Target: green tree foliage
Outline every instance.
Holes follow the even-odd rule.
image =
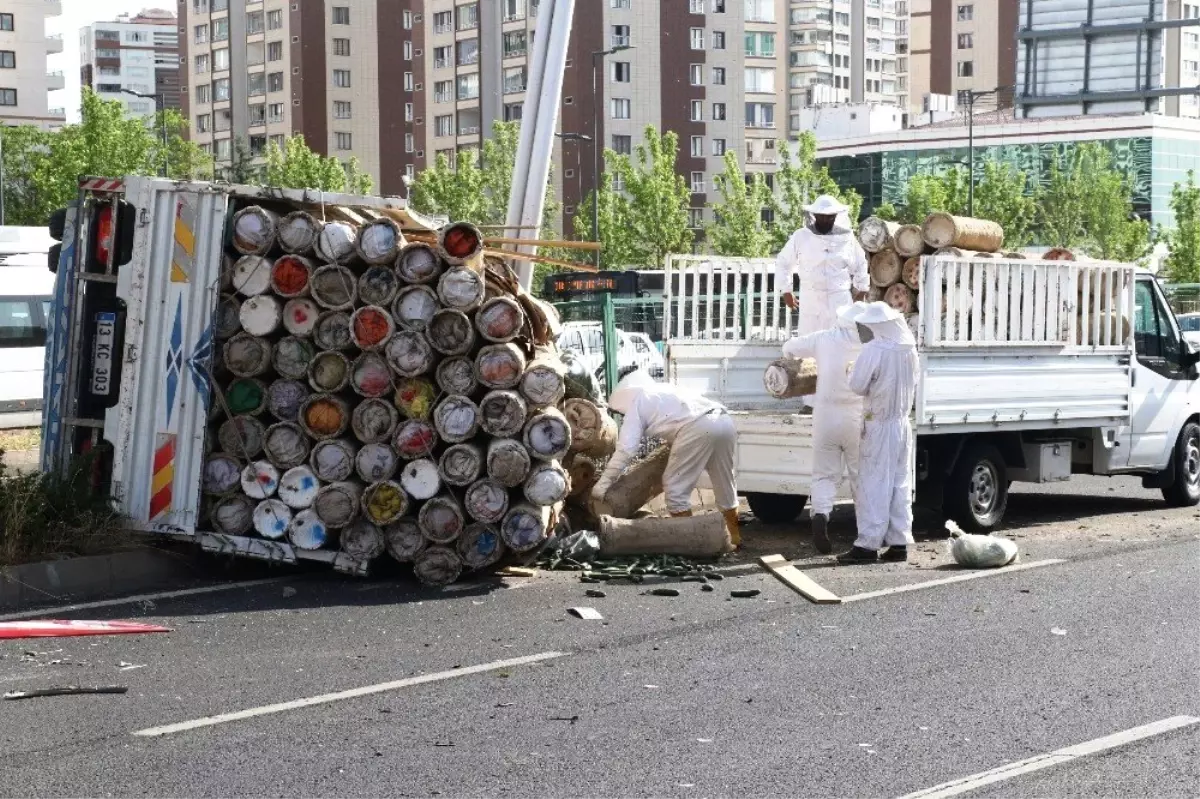
[[[1052,164],[1049,184],[1040,196],[1042,238],[1044,243],[1054,246],[1081,249],[1088,254],[1099,258],[1123,261],[1139,261],[1147,255],[1151,246],[1150,223],[1135,217],[1132,204],[1132,180],[1114,169],[1111,155],[1100,143],[1088,142],[1077,146],[1062,162]]]
[[[772,230],[763,220],[763,209],[772,204],[772,195],[762,174],[743,175],[742,168],[733,150],[727,150],[724,157],[724,173],[715,179],[715,186],[721,201],[709,205],[714,213],[714,220],[706,229],[708,247],[716,254],[734,257],[765,257],[771,254]]]
[[[852,189],[841,189],[830,175],[827,167],[816,165],[817,139],[811,131],[804,131],[797,140],[794,153],[785,140],[778,143],[779,167],[775,174],[775,195],[772,202],[775,220],[771,233],[770,249],[775,252],[782,248],[793,233],[807,222],[804,206],[810,204],[818,195],[827,194],[838,198],[850,208],[849,215],[852,223],[856,222],[861,211],[862,197]]]
[[[638,266],[661,269],[667,254],[689,252],[694,236],[689,217],[691,191],[685,179],[677,173],[678,137],[673,131],[663,134],[649,125],[644,132],[644,141],[635,147],[633,157],[615,156],[615,171],[621,177],[630,205],[630,228],[639,250]]]
[[[261,167],[253,163],[254,158],[246,142],[244,137],[235,137],[232,146],[232,153],[231,166],[222,176],[231,183],[249,185],[259,181],[263,171]]]
[[[592,225],[593,221],[592,206],[598,195],[600,199],[598,218],[599,240],[604,243],[600,255],[600,268],[607,270],[616,270],[641,263],[644,256],[634,237],[631,204],[627,196],[613,189],[614,172],[610,170],[602,173],[600,192],[591,194],[579,208],[573,220],[576,237],[582,240],[592,240]],[[619,156],[609,149],[605,154],[606,163],[610,163]]]
[[[1194,172],[1189,170],[1186,183],[1176,183],[1173,188],[1170,203],[1175,222],[1174,228],[1160,232],[1160,240],[1166,244],[1169,252],[1162,266],[1167,280],[1174,283],[1200,283],[1200,188],[1196,185]]]
[[[1037,199],[1028,192],[1028,180],[1025,173],[1014,169],[1009,165],[987,160],[983,166],[983,173],[975,187],[974,198],[974,216],[991,220],[1001,225],[1005,234],[1004,247],[1009,250],[1017,250],[1032,243],[1037,214]]]
[[[262,175],[266,185],[283,188],[295,188],[354,194],[370,194],[373,189],[373,181],[370,176],[362,171],[356,158],[352,157],[345,165],[335,156],[324,157],[310,149],[302,135],[287,137],[282,148],[273,143],[268,146]]]
[[[967,203],[967,177],[966,170],[955,167],[941,174],[919,174],[911,177],[906,188],[904,200],[896,210],[896,221],[906,224],[921,224],[931,212],[940,212],[961,215],[966,213]]]
[[[82,95],[80,123],[67,125],[55,131],[44,131],[31,126],[7,128],[3,131],[4,193],[7,224],[40,226],[45,224],[50,214],[76,198],[80,176],[123,177],[129,175],[156,175],[165,163],[169,177],[180,179],[199,178],[208,176],[210,160],[196,145],[185,140],[186,123],[178,112],[169,109],[150,118],[126,118],[121,102],[103,100],[86,87]],[[161,135],[165,123],[167,142],[164,149]]]

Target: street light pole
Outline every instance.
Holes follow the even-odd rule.
[[[153,99],[159,117],[163,151],[162,156],[162,163],[159,168],[161,177],[167,177],[169,170],[169,139],[165,116],[165,97],[164,93],[145,94],[122,88],[121,93],[144,99]]]
[[[599,136],[599,116],[600,110],[597,74],[599,65],[607,55],[632,49],[629,45],[625,44],[592,53],[593,148],[593,188],[592,233],[594,242],[600,243],[599,230],[599,195],[601,183],[600,177],[601,149],[601,144]],[[595,265],[599,269],[601,253],[599,249],[595,253]]]
[[[968,216],[974,216],[974,186],[975,182],[974,163],[974,108],[975,100],[994,95],[1011,87],[997,87],[992,89],[979,91],[973,90],[965,90],[968,108]]]

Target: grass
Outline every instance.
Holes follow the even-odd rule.
[[[17,428],[15,429],[0,429],[0,451],[14,452],[39,450],[40,446],[40,428]]]
[[[109,497],[90,488],[90,479],[95,463],[94,458],[85,457],[77,460],[65,474],[13,474],[0,460],[0,566],[108,552],[126,546],[129,542]]]

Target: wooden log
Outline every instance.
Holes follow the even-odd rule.
[[[383,527],[388,553],[399,563],[410,563],[428,546],[428,542],[422,533],[416,519],[405,517]]]
[[[936,249],[933,255],[940,257],[967,258],[973,257],[977,255],[974,251],[966,250],[957,247],[949,246]]]
[[[340,529],[351,523],[360,514],[362,487],[355,483],[343,481],[324,486],[319,491],[313,503],[312,507],[319,519],[330,529]]]
[[[431,457],[438,442],[438,436],[434,427],[429,421],[418,419],[408,419],[399,426],[393,441],[393,446],[400,458],[407,460]]]
[[[450,266],[460,266],[475,263],[481,260],[484,247],[484,239],[478,228],[468,222],[454,222],[438,230],[437,243],[439,255]]]
[[[312,508],[295,514],[287,532],[288,539],[297,549],[312,551],[324,548],[329,542],[329,529]]]
[[[365,352],[354,361],[350,370],[350,385],[354,392],[360,396],[368,398],[383,397],[392,389],[392,373],[384,356],[377,352]]]
[[[298,420],[300,408],[309,395],[309,386],[297,380],[283,379],[272,382],[267,391],[267,407],[270,413],[281,421],[294,422]]]
[[[316,440],[341,437],[349,427],[350,413],[348,405],[342,398],[329,394],[313,394],[301,406],[298,422],[304,433]]]
[[[277,226],[277,239],[280,246],[286,253],[307,256],[313,253],[316,241],[321,229],[321,223],[309,213],[304,211],[295,211],[285,215]]]
[[[431,459],[423,458],[410,461],[405,464],[401,472],[400,483],[409,496],[418,501],[428,500],[439,493],[441,489],[441,482],[438,472],[437,464]]]
[[[497,529],[489,525],[477,522],[467,526],[457,542],[456,549],[466,568],[472,570],[479,570],[487,568],[499,562],[504,556],[506,549]]]
[[[469,268],[457,267],[448,270],[442,274],[437,283],[438,298],[444,306],[463,311],[475,310],[483,303],[486,293],[485,281],[481,274]]]
[[[297,423],[279,422],[268,427],[264,443],[264,451],[271,463],[279,469],[286,470],[302,464],[307,460],[310,452],[310,445],[303,429]]]
[[[397,387],[394,402],[402,414],[409,418],[428,420],[431,415],[436,397],[436,392],[432,383],[425,378],[404,378],[397,381]]]
[[[271,368],[272,352],[271,344],[265,339],[242,331],[226,342],[223,348],[223,361],[226,368],[237,377],[250,378],[264,374]]]
[[[531,415],[524,429],[523,441],[531,456],[536,459],[545,461],[560,460],[568,454],[572,441],[571,428],[565,417],[556,407],[542,408]]]
[[[346,356],[340,352],[331,350],[317,353],[309,363],[308,374],[308,382],[315,391],[328,393],[339,392],[347,386],[350,376],[350,363]]]
[[[222,295],[214,314],[214,336],[219,341],[228,340],[241,331],[240,312],[241,301],[235,296],[231,294]]]
[[[305,337],[312,336],[321,312],[316,303],[309,298],[296,298],[290,300],[285,304],[283,312],[283,324],[288,333],[295,336]]]
[[[472,483],[466,490],[464,494],[464,506],[471,518],[479,522],[490,524],[497,524],[502,521],[509,507],[509,495],[507,489],[497,481],[491,478],[482,478]]]
[[[413,560],[413,568],[414,574],[421,583],[431,587],[440,587],[451,584],[461,575],[463,564],[456,552],[450,548],[438,546],[428,546],[416,555]]]
[[[565,384],[566,366],[557,355],[557,349],[552,347],[540,347],[535,350],[535,356],[526,367],[519,384],[520,392],[532,407],[555,405],[565,397]]]
[[[356,439],[363,443],[376,443],[389,441],[394,435],[399,422],[399,413],[395,406],[383,398],[369,398],[358,404],[354,409],[351,416],[351,429]]]
[[[239,474],[239,482],[243,494],[254,500],[262,500],[274,496],[278,488],[280,475],[279,470],[269,461],[262,460],[252,462],[244,467]]]
[[[508,510],[499,528],[504,543],[515,552],[526,552],[542,544],[551,534],[556,508],[531,505],[527,503],[519,503]]]
[[[466,486],[478,479],[483,472],[485,461],[485,455],[481,445],[474,443],[457,443],[446,449],[439,460],[439,474],[443,482],[450,486],[462,487]]]
[[[718,513],[703,513],[688,517],[645,517],[634,519],[623,519],[601,516],[598,534],[601,555],[606,557],[659,554],[693,557],[714,557],[733,550],[722,515]]]
[[[344,222],[336,221],[327,221],[322,226],[314,245],[314,252],[324,263],[345,265],[358,261],[356,246],[357,233],[354,227]]]
[[[606,515],[618,518],[629,518],[633,516],[652,499],[663,492],[662,480],[670,454],[670,447],[664,444],[658,447],[644,458],[635,462],[625,469],[615,480],[601,501],[592,503],[595,515],[600,516]]]
[[[309,290],[309,284],[315,265],[306,258],[295,255],[284,255],[276,260],[272,268],[271,281],[271,287],[275,294],[288,299],[306,296]]]
[[[381,555],[385,551],[386,541],[383,533],[379,527],[363,519],[359,519],[344,527],[339,537],[339,547],[342,552],[358,561],[370,561]]]
[[[882,301],[886,289],[872,285],[868,289],[867,301],[870,302]]]
[[[267,258],[255,255],[247,255],[238,259],[234,267],[232,278],[232,287],[241,295],[247,298],[264,294],[270,290],[270,285],[273,262]]]
[[[524,399],[514,391],[489,391],[479,403],[480,425],[487,434],[504,438],[511,438],[520,434],[525,427],[525,423],[529,416],[529,411]]]
[[[1070,250],[1065,248],[1055,247],[1047,251],[1042,257],[1043,260],[1060,261],[1075,261],[1077,256]]]
[[[515,439],[497,438],[488,443],[486,466],[488,477],[507,488],[514,488],[522,484],[528,475],[531,467],[531,458],[525,446]]]
[[[871,257],[869,266],[870,278],[873,285],[884,287],[889,286],[901,280],[903,265],[903,260],[898,253],[890,249],[876,253]]]
[[[313,331],[313,339],[318,349],[328,351],[345,351],[353,348],[353,341],[350,331],[350,314],[344,311],[327,311],[320,314],[317,319]]]
[[[386,307],[392,303],[400,289],[400,281],[393,268],[389,265],[373,265],[358,277],[357,292],[359,300],[365,304]]]
[[[898,223],[886,221],[873,216],[861,221],[858,230],[858,241],[867,253],[877,253],[892,247],[894,235],[900,226]]]
[[[444,493],[430,499],[422,505],[418,513],[418,524],[426,538],[433,544],[445,545],[454,543],[465,529],[466,523],[465,514],[457,501],[453,496]]]
[[[902,225],[893,234],[893,243],[895,251],[903,258],[918,256],[924,253],[925,245],[921,225]]]
[[[567,399],[561,409],[571,428],[572,436],[571,452],[584,454],[594,457],[605,457],[613,453],[617,441],[618,429],[615,421],[595,403],[585,399]]]
[[[472,395],[478,387],[473,360],[464,356],[455,356],[441,360],[436,369],[435,375],[437,384],[441,391],[449,394]]]
[[[903,283],[897,283],[886,290],[884,302],[896,310],[903,314],[911,313],[916,310],[916,296],[915,292]]]
[[[271,498],[260,501],[256,507],[252,517],[252,523],[255,530],[260,536],[269,540],[279,540],[286,537],[293,518],[292,510],[284,503],[278,499]]]
[[[428,325],[427,336],[434,349],[440,354],[450,356],[459,356],[468,353],[475,344],[475,330],[471,320],[464,312],[454,309],[441,309],[436,312]]]
[[[267,255],[275,245],[279,218],[277,214],[254,204],[241,209],[234,214],[231,226],[233,247],[243,255]]]
[[[229,384],[229,388],[225,389],[225,403],[231,413],[235,415],[244,414],[251,416],[257,416],[267,409],[267,385],[260,380],[250,377],[240,377]]]
[[[320,483],[311,469],[306,465],[301,465],[288,470],[281,476],[279,486],[277,490],[278,497],[293,510],[300,510],[310,507],[314,501],[320,488]]]
[[[595,485],[601,475],[601,471],[594,460],[585,456],[576,455],[571,457],[565,462],[571,485],[570,498],[585,497]]]
[[[202,489],[205,494],[216,496],[222,496],[236,491],[240,486],[240,472],[239,459],[233,454],[218,453],[208,456],[205,460],[202,475]]]
[[[1118,318],[1114,311],[1107,313],[1093,309],[1089,314],[1086,323],[1082,312],[1077,315],[1075,344],[1082,346],[1111,346],[1124,344],[1132,333],[1129,320],[1125,318]]]
[[[483,386],[493,389],[511,389],[518,385],[525,370],[526,362],[524,355],[516,344],[503,344],[489,345],[482,348],[476,357],[475,364],[476,377]]]
[[[351,310],[357,299],[357,277],[345,266],[327,264],[317,269],[310,278],[310,292],[313,299],[325,310]]]
[[[940,212],[936,212],[929,215],[922,226],[923,238],[929,246],[937,248],[951,246],[985,252],[996,252],[1003,246],[1004,232],[1002,227],[993,221],[969,217],[955,216]]]
[[[397,453],[388,443],[378,442],[363,444],[358,450],[355,457],[355,469],[358,476],[366,483],[373,483],[392,479],[400,466],[400,460]]]
[[[406,514],[410,506],[410,500],[404,489],[397,483],[389,480],[373,483],[363,490],[361,502],[362,517],[371,523],[382,526],[393,522]]]
[[[315,443],[311,450],[309,463],[315,475],[321,480],[328,483],[347,481],[355,471],[355,459],[359,448],[353,441],[346,439],[327,439]]]
[[[436,357],[432,347],[424,334],[411,330],[399,330],[389,339],[383,349],[384,354],[392,370],[399,376],[410,378],[425,374],[432,370],[436,362]]]
[[[214,505],[210,513],[210,518],[214,528],[218,532],[230,535],[240,536],[248,532],[252,527],[254,510],[256,506],[255,502],[245,495],[239,494],[220,498]]]
[[[271,362],[276,372],[285,379],[296,380],[307,377],[308,368],[316,353],[311,340],[290,335],[284,337],[277,342],[272,353]]]
[[[467,397],[459,395],[450,395],[439,401],[433,413],[433,421],[441,439],[449,444],[460,443],[474,437],[479,429],[481,414],[479,407]]]
[[[355,346],[362,350],[367,351],[375,350],[383,347],[394,333],[394,323],[391,315],[384,307],[368,305],[355,310],[351,317],[351,336]]]
[[[356,250],[360,258],[365,262],[372,265],[393,264],[406,243],[398,224],[389,217],[384,216],[370,221],[359,228],[356,241]]]
[[[812,395],[816,393],[817,379],[817,366],[815,360],[783,358],[771,362],[763,374],[764,386],[769,394],[777,399],[786,399]]]
[[[519,335],[525,323],[524,314],[519,303],[512,297],[500,295],[492,297],[484,302],[475,317],[475,324],[481,336],[488,341],[494,343],[507,343]]]
[[[409,243],[400,252],[396,261],[396,270],[402,281],[411,285],[427,284],[435,282],[444,270],[445,266],[440,256],[434,248],[424,243]]]
[[[405,329],[417,331],[425,331],[440,306],[435,290],[427,285],[411,285],[400,289],[392,305],[394,319],[398,326]]]
[[[922,272],[919,256],[906,259],[903,267],[902,278],[904,284],[915,291],[919,291]]]
[[[217,439],[222,451],[233,454],[243,460],[249,460],[257,457],[262,453],[266,427],[261,422],[250,416],[236,416],[223,422],[218,431]]]
[[[571,486],[569,474],[557,460],[535,464],[532,468],[523,486],[523,492],[527,501],[536,506],[552,506],[564,501],[569,495]]]

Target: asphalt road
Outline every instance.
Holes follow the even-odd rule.
[[[163,635],[0,643],[0,691],[76,683],[128,685],[126,695],[45,698],[0,703],[0,795],[189,796],[769,796],[898,797],[1165,719],[1200,716],[1200,619],[1198,613],[1200,515],[1194,510],[1168,510],[1136,486],[1084,480],[1070,490],[1013,497],[1024,569],[814,607],[760,570],[735,566],[710,594],[684,583],[678,598],[645,595],[648,586],[605,587],[607,598],[585,598],[583,585],[562,574],[434,593],[393,581],[358,582],[312,573],[215,593],[74,613],[75,617],[159,620],[174,630]],[[974,788],[964,796],[1194,796],[1200,781],[1200,723]],[[912,564],[830,569],[822,559],[801,560],[808,574],[844,597],[961,576],[946,558],[943,541],[923,541]],[[133,733],[239,711],[246,717],[150,737]],[[270,705],[373,686],[375,692],[280,709]],[[748,537],[793,536],[797,555],[805,556],[802,538],[749,524]],[[603,621],[575,620],[565,609],[583,604],[598,609]],[[736,588],[761,589],[754,599],[730,599]],[[434,675],[430,682],[392,684],[421,675]],[[539,663],[494,665],[536,655]]]

